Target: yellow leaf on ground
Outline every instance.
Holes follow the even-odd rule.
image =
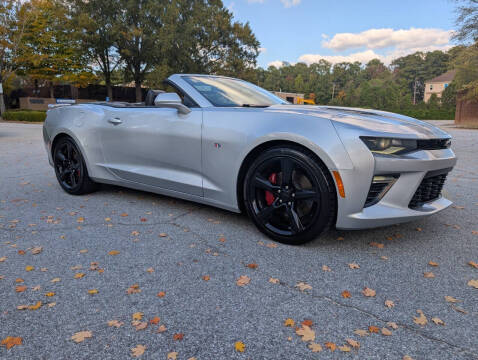
[[[323,271],[330,272],[332,271],[331,268],[326,265],[323,265],[322,268]]]
[[[237,341],[234,346],[236,351],[241,353],[245,351],[245,344],[243,342],[239,341]]]
[[[35,310],[39,309],[42,305],[42,303],[43,302],[39,301],[37,303],[33,305],[29,305],[28,308],[30,310]]]
[[[167,359],[170,360],[176,360],[177,358],[178,352],[171,352],[167,354]]]
[[[386,326],[387,325],[389,327],[390,327],[395,330],[398,329],[398,325],[394,322],[387,322]]]
[[[166,237],[169,236],[165,233],[161,233],[157,236],[162,237]]]
[[[287,318],[284,322],[284,326],[289,327],[294,327],[295,325],[295,323],[293,319],[289,318]]]
[[[43,249],[42,247],[34,247],[31,249],[31,253],[34,255],[41,253]]]
[[[428,321],[422,310],[417,310],[417,312],[419,315],[418,317],[414,317],[414,322],[419,325],[421,326],[425,326],[426,325]]]
[[[107,322],[107,323],[109,327],[114,327],[118,328],[122,326],[124,323],[117,320],[111,320]]]
[[[140,293],[141,291],[141,289],[140,289],[138,284],[134,284],[132,285],[126,290],[127,294],[129,294]]]
[[[427,278],[434,278],[435,276],[433,272],[424,272],[424,277]]]
[[[160,297],[161,298],[165,296],[167,294],[163,291],[159,291],[161,292],[158,292],[157,297]]]
[[[340,351],[345,352],[350,352],[351,350],[351,348],[349,346],[345,345],[341,346],[338,347]]]
[[[454,298],[455,297],[450,296],[445,296],[445,300],[448,301],[446,302],[455,303],[462,301]]]
[[[136,328],[137,331],[142,330],[144,330],[148,325],[148,323],[146,322],[142,322],[137,320],[133,320],[135,321],[132,321],[132,325]]]
[[[2,346],[6,346],[7,349],[9,349],[15,346],[23,345],[22,344],[22,338],[20,337],[11,337],[9,336],[7,337],[1,341],[0,345]]]
[[[74,276],[75,279],[80,279],[84,277],[86,275],[83,273],[76,273]]]
[[[143,345],[137,345],[137,346],[131,349],[131,356],[136,358],[139,357],[145,353],[146,347]]]
[[[91,338],[92,336],[92,332],[90,331],[82,331],[75,333],[71,338],[74,342],[78,343],[82,342],[87,338]]]
[[[428,265],[435,267],[439,266],[439,264],[438,263],[433,261],[429,261]]]
[[[473,267],[478,269],[478,263],[472,262],[474,261],[469,261],[468,264],[469,265]]]
[[[120,252],[116,250],[111,250],[108,254],[113,256],[116,255],[120,254]]]
[[[50,297],[56,296],[55,295],[55,293],[53,292],[49,292],[45,293],[45,296]]]
[[[62,280],[59,278],[55,278],[50,281],[53,283],[59,282]]]
[[[311,351],[315,353],[317,352],[321,352],[323,349],[321,345],[316,343],[310,343],[308,346],[308,347]]]
[[[297,335],[302,337],[302,341],[306,342],[315,340],[315,331],[310,328],[310,327],[306,325],[302,325],[300,328],[296,329],[296,333]]]
[[[269,280],[270,283],[275,284],[279,284],[280,282],[281,281],[277,278],[272,278],[272,276]]]
[[[395,305],[393,301],[391,300],[386,300],[385,302],[385,306],[387,306],[389,308],[393,308]]]
[[[346,339],[346,342],[354,348],[356,349],[360,348],[360,343],[358,341],[351,339]]]
[[[341,294],[343,298],[351,298],[351,293],[349,291],[345,290],[341,293]]]
[[[133,320],[142,320],[144,314],[141,312],[135,312],[132,316]]]
[[[376,291],[367,287],[365,287],[362,292],[363,295],[367,297],[374,297],[376,295]]]
[[[25,269],[28,273],[29,272],[34,270],[34,267],[29,265],[25,267]]]
[[[354,332],[354,334],[361,336],[361,337],[368,336],[368,332],[366,330],[360,329],[356,329]]]
[[[355,263],[352,263],[348,264],[349,268],[352,269],[358,269],[361,267],[357,264]]]
[[[467,284],[472,287],[477,288],[478,288],[478,280],[473,280],[475,279],[471,280],[467,283]]]
[[[433,320],[432,321],[437,325],[441,325],[443,326],[445,325],[444,321],[439,318],[435,317],[431,319]]]
[[[85,219],[83,218],[85,217],[80,217],[77,219],[77,223],[83,223]]]
[[[243,275],[237,279],[236,284],[237,285],[242,287],[248,284],[249,284],[250,280],[251,279],[247,276]]]
[[[15,291],[19,293],[21,292],[25,292],[23,291],[27,290],[27,286],[21,285],[17,286],[16,285]]]
[[[90,289],[92,290],[88,290],[88,294],[93,295],[98,294],[99,291],[96,289]]]
[[[334,351],[336,350],[336,344],[331,342],[326,342],[325,345],[325,347],[329,349],[329,350],[333,352]]]
[[[385,328],[382,328],[381,333],[386,336],[391,336],[392,334],[392,333],[389,329]]]
[[[379,332],[379,328],[375,326],[369,326],[368,329],[370,333],[377,333]]]
[[[167,330],[166,326],[162,324],[162,325],[159,326],[157,332],[158,333],[162,333],[166,331]]]
[[[402,360],[413,360],[413,358],[409,357],[411,356],[405,355]]]
[[[299,288],[301,291],[310,290],[312,289],[312,285],[311,287],[309,284],[302,282],[300,282],[296,284],[295,287]]]

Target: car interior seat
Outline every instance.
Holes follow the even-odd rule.
[[[158,94],[163,93],[165,92],[161,90],[149,90],[147,93],[145,100],[145,106],[154,106],[154,101]]]

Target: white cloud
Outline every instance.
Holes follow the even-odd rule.
[[[279,68],[283,66],[284,66],[284,62],[282,61],[276,60],[278,61],[275,61],[268,63],[268,67],[273,66],[277,68]]]
[[[288,8],[299,5],[301,2],[301,0],[281,0],[281,1],[284,6],[284,7]]]
[[[400,49],[404,49],[417,48],[429,46],[441,46],[449,44],[453,32],[441,29],[433,29],[411,28],[407,30],[402,29],[398,30],[384,28],[382,29],[372,29],[358,33],[340,33],[336,34],[329,40],[322,43],[324,47],[339,51],[357,48],[378,49],[393,47]]]
[[[267,53],[267,48],[263,47],[259,47],[261,48],[258,48],[259,53],[263,54]]]

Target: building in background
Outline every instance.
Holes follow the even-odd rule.
[[[282,99],[287,101],[291,103],[292,104],[300,104],[301,102],[300,98],[301,99],[304,99],[305,95],[305,94],[296,93],[282,92],[274,92],[274,94]]]
[[[451,70],[433,79],[426,81],[425,85],[425,89],[424,102],[428,102],[433,94],[436,94],[437,98],[441,98],[444,91],[449,85],[453,80],[456,74],[456,70]]]

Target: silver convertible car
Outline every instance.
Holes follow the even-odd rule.
[[[49,110],[43,129],[43,134],[49,158],[61,187],[70,194],[79,195],[94,191],[99,183],[113,184],[190,200],[237,212],[246,211],[259,230],[278,241],[291,244],[300,244],[312,240],[328,228],[357,229],[384,226],[418,219],[440,212],[452,203],[440,195],[447,176],[456,163],[456,157],[450,147],[450,135],[427,123],[389,112],[324,106],[292,105],[263,89],[245,81],[220,76],[175,74],[165,80],[171,92],[149,91],[144,103],[131,104],[114,102],[61,106]]]

